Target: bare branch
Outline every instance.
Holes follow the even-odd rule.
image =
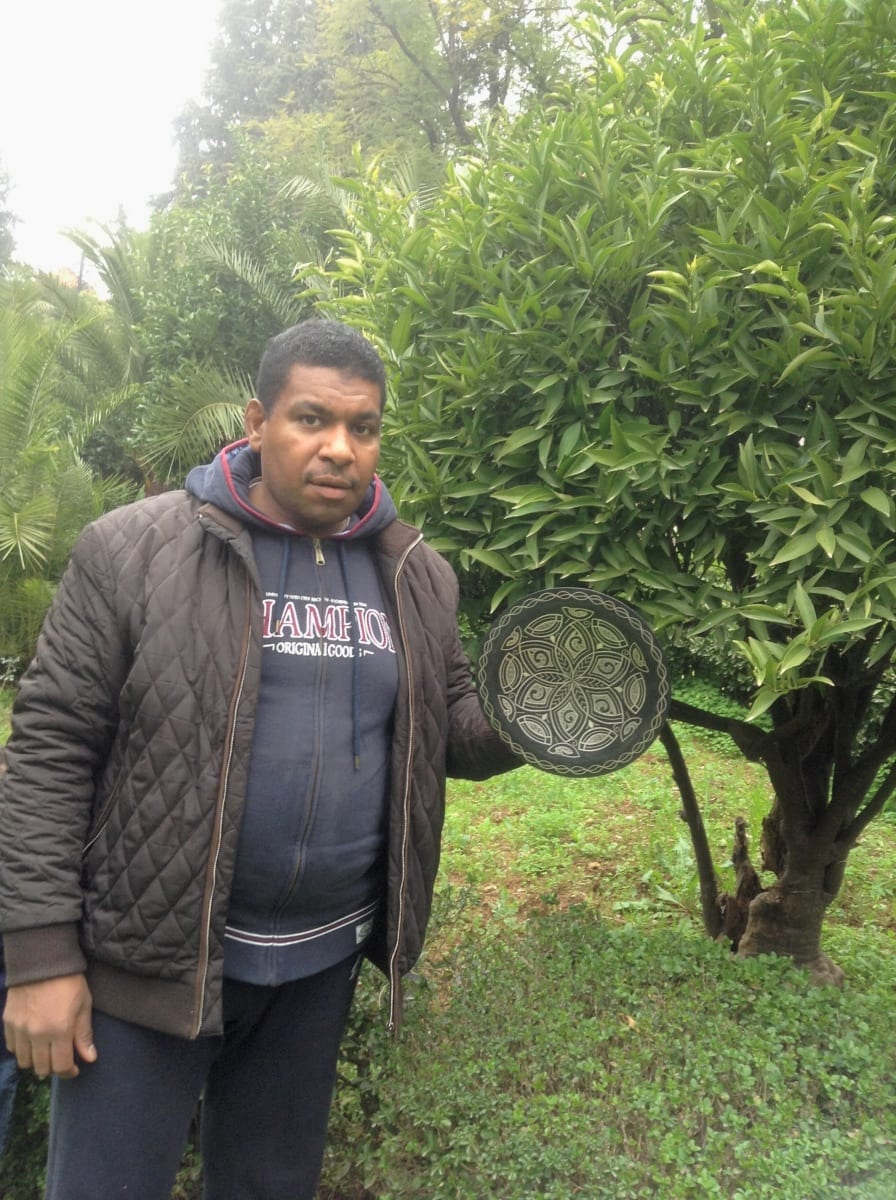
[[[473,140],[460,109],[457,88],[452,87],[447,90],[405,40],[394,22],[389,19],[375,0],[371,0],[370,7],[371,11],[393,38],[396,44],[408,60],[445,100],[457,135],[462,144],[469,145]],[[439,29],[439,35],[444,48],[444,39]],[[446,51],[446,57],[450,60],[450,56]]]
[[[881,814],[896,789],[896,760],[890,766],[883,780],[873,796],[845,832],[844,839],[850,844],[854,844],[872,821]]]
[[[746,757],[752,761],[765,761],[777,735],[770,734],[743,720],[720,716],[673,698],[670,708],[670,718],[702,728],[727,734]]]
[[[709,936],[715,938],[722,932],[722,917],[718,896],[718,884],[707,837],[694,788],[679,744],[670,726],[666,723],[659,736],[669,758],[673,774],[683,805],[683,817],[689,828],[693,845],[700,884],[701,905],[705,929]]]

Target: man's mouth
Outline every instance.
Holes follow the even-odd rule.
[[[353,490],[353,484],[348,480],[341,477],[323,476],[311,477],[307,482],[312,486],[323,491],[344,493]]]

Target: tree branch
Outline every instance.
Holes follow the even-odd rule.
[[[722,916],[719,904],[717,880],[705,828],[692,782],[679,744],[668,722],[661,731],[660,738],[669,758],[673,774],[683,805],[682,817],[688,825],[694,850],[700,886],[701,904],[705,930],[710,937],[715,938],[722,932]]]
[[[459,140],[463,145],[469,145],[473,141],[459,107],[456,89],[451,87],[446,90],[442,82],[438,79],[404,39],[394,22],[389,19],[375,0],[370,0],[370,10],[390,34],[401,51],[409,61],[433,87],[446,103]],[[444,39],[437,25],[440,38],[444,47]]]
[[[864,769],[876,773],[888,760],[896,747],[896,695],[894,695],[884,716],[878,736],[873,744],[860,756],[855,765],[857,771]]]
[[[702,728],[724,733],[731,737],[738,749],[751,761],[760,761],[767,757],[771,743],[777,735],[770,734],[740,719],[720,716],[673,698],[670,707],[670,719],[677,720]]]
[[[896,760],[890,766],[883,780],[872,798],[851,823],[845,832],[845,839],[850,845],[854,845],[866,828],[884,809],[888,801],[896,790]]]
[[[442,84],[432,73],[421,59],[414,52],[404,39],[393,22],[389,20],[375,0],[371,0],[370,7],[372,13],[380,21],[395,41],[401,51],[409,61],[437,91],[443,98],[448,99]]]

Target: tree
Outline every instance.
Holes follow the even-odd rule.
[[[551,90],[563,73],[565,4],[540,0],[502,0],[489,4],[458,0],[367,0],[363,6],[338,0],[328,7],[325,23],[337,68],[335,93],[340,107],[353,117],[353,127],[361,137],[365,122],[379,122],[378,146],[394,141],[396,124],[421,130],[432,151],[442,154],[452,146],[468,146],[476,141],[475,127],[487,116],[518,107]],[[393,122],[391,137],[383,121]]]
[[[94,432],[81,449],[85,461],[103,475],[116,474],[138,481],[148,494],[181,484],[188,468],[211,457],[221,445],[240,435],[242,410],[252,386],[237,364],[245,342],[259,325],[258,304],[244,317],[240,310],[238,286],[228,274],[229,288],[213,258],[212,244],[205,239],[209,226],[190,209],[158,216],[149,232],[103,230],[103,239],[79,233],[70,235],[96,271],[107,295],[92,324],[90,342],[96,364],[103,367],[91,376],[95,398],[107,397],[116,416]],[[56,300],[69,319],[77,316],[77,301],[60,296]]]
[[[8,264],[11,260],[15,244],[13,230],[17,218],[8,207],[8,203],[10,184],[8,173],[0,166],[0,270]]]
[[[240,127],[290,155],[305,174],[308,162],[330,161],[338,172],[352,165],[355,144],[366,158],[382,153],[413,160],[422,174],[457,146],[473,143],[480,120],[550,89],[569,64],[563,33],[567,5],[559,0],[502,0],[488,5],[479,0],[229,0],[223,7],[204,104],[187,106],[176,128],[181,149],[178,194],[198,189],[209,174],[227,176],[234,149],[233,131]]]
[[[317,53],[320,0],[224,0],[219,17],[219,31],[212,48],[212,66],[207,76],[206,99],[204,104],[189,103],[174,126],[180,148],[177,193],[198,188],[204,175],[227,176],[234,149],[233,131],[240,127],[261,122],[283,112],[321,112],[326,108],[329,79],[326,63]]]
[[[319,0],[223,0],[219,22],[219,34],[213,48],[208,91],[209,108],[230,127],[261,121],[284,108],[300,111],[319,111],[326,108],[330,85],[325,62],[320,58],[318,49],[320,13],[326,5]]]
[[[763,866],[773,880],[763,889],[739,840],[739,897],[720,897],[684,763],[671,727],[666,734],[701,866],[707,929],[730,937],[740,954],[786,953],[826,980],[839,975],[820,950],[824,912],[839,890],[849,854],[896,788],[896,546],[893,504],[896,437],[896,221],[894,217],[896,12],[885,0],[717,4],[712,28],[695,5],[641,5],[635,14],[598,1],[583,7],[579,30],[592,46],[593,70],[577,87],[525,115],[449,171],[446,191],[427,203],[378,188],[356,205],[336,268],[316,282],[321,301],[380,335],[395,369],[390,471],[403,504],[495,607],[536,587],[577,580],[634,601],[671,644],[720,645],[750,666],[753,681],[749,719],[733,719],[673,701],[672,718],[727,732],[744,755],[765,765],[775,798],[762,831]]]
[[[108,410],[97,404],[87,379],[90,369],[91,327],[99,311],[85,308],[75,320],[61,321],[38,279],[0,280],[0,658],[21,662],[30,657],[37,633],[75,537],[87,521],[130,495],[117,481],[98,481],[78,454],[86,435]]]

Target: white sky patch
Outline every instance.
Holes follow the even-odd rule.
[[[79,251],[59,231],[73,227],[96,233],[98,225],[114,223],[121,209],[132,226],[145,227],[151,198],[169,189],[177,162],[172,123],[189,99],[201,100],[221,0],[10,0],[0,23],[0,165],[10,176],[9,206],[20,220],[14,227],[15,259],[45,270],[79,269]]]

